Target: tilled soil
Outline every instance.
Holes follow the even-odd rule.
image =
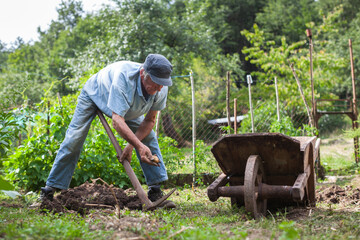
[[[359,206],[360,204],[360,188],[354,188],[350,186],[341,187],[336,185],[333,185],[329,187],[321,187],[321,188],[317,190],[316,195],[317,202],[322,202],[328,204],[339,204],[348,206],[353,204]]]
[[[56,213],[71,211],[70,212],[76,211],[82,215],[87,214],[89,209],[97,208],[106,209],[124,209],[125,207],[131,210],[141,210],[142,206],[141,202],[137,195],[130,189],[126,191],[125,190],[104,184],[99,184],[94,181],[91,183],[87,182],[77,187],[70,189],[61,191],[60,194],[55,194],[53,201],[47,200],[48,199],[43,200],[40,206],[40,209],[47,210]]]

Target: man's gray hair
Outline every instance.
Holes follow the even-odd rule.
[[[142,70],[143,68],[144,72],[143,70],[144,79],[148,76],[150,76],[148,72],[146,72],[144,68],[145,67],[141,67]]]

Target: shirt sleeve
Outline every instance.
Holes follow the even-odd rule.
[[[155,111],[159,111],[163,110],[166,106],[167,97],[168,93],[168,87],[166,86],[165,85],[157,95],[155,98],[154,102],[150,110]]]
[[[131,99],[129,96],[130,93],[131,95],[131,91],[127,91],[128,87],[122,75],[116,76],[110,88],[108,101],[107,103],[107,107],[117,114],[123,117],[124,117],[127,112],[130,108],[131,103]]]

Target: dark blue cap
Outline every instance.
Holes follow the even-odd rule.
[[[162,55],[158,54],[149,54],[146,59],[143,66],[145,71],[149,74],[153,82],[154,82],[160,85],[167,86],[171,86],[172,84],[171,75],[170,77],[173,68],[169,60]]]

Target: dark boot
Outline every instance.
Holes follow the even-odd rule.
[[[150,201],[154,202],[158,200],[159,199],[164,196],[164,193],[161,191],[160,186],[156,185],[157,186],[149,186],[148,197]],[[161,208],[165,208],[167,209],[172,208],[176,208],[176,207],[175,203],[170,200],[165,200],[157,207]]]
[[[41,187],[40,197],[32,204],[31,204],[29,208],[39,208],[44,200],[46,199],[52,201],[53,201],[55,191],[59,189],[57,189],[49,186],[44,186],[46,187]]]
[[[43,199],[47,199],[51,201],[53,200],[54,194],[57,189],[49,186],[44,186],[46,187],[41,187],[41,191],[40,198],[41,202]]]

